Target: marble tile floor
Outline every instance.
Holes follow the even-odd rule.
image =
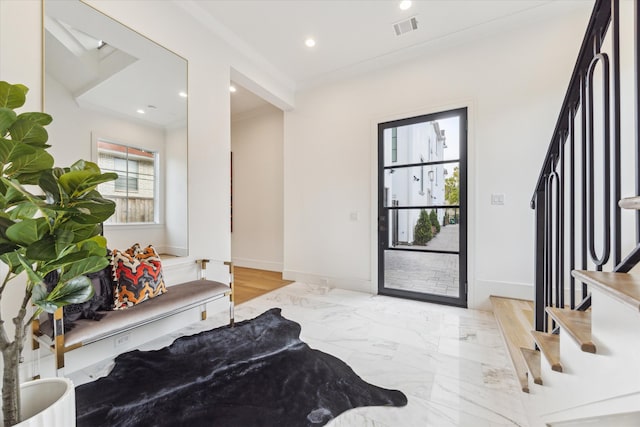
[[[528,426],[517,382],[509,364],[497,325],[491,313],[392,298],[296,282],[237,306],[236,321],[252,318],[273,307],[280,307],[284,316],[302,325],[301,338],[312,347],[341,358],[365,380],[378,386],[401,390],[407,395],[409,404],[402,408],[376,407],[358,408],[343,414],[330,422],[327,427],[378,427],[467,426],[471,427]],[[192,334],[224,324],[226,313],[220,313],[174,333],[140,346],[141,350],[157,349],[169,344],[178,336]],[[111,358],[68,375],[78,385],[91,381],[108,373],[114,364]]]

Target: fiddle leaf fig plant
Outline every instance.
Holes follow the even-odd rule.
[[[99,184],[117,179],[116,173],[102,173],[96,164],[81,160],[66,168],[54,167],[54,159],[48,151],[48,134],[45,128],[52,120],[50,115],[38,112],[25,112],[18,114],[15,110],[24,105],[28,88],[23,85],[0,81],[0,259],[5,265],[6,274],[0,284],[0,349],[3,359],[3,375],[2,398],[4,422],[7,427],[20,422],[20,393],[19,363],[31,322],[44,311],[51,313],[68,304],[84,302],[94,294],[93,285],[86,275],[101,270],[109,264],[106,254],[106,239],[100,235],[102,223],[115,212],[115,203],[102,197],[96,188]],[[24,286],[24,296],[20,300],[4,301],[6,288],[10,286]],[[58,272],[59,281],[51,290],[44,283],[45,276],[54,271]],[[7,330],[4,309],[11,307],[13,330]]]

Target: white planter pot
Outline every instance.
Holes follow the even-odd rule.
[[[22,427],[72,427],[76,425],[75,415],[75,391],[73,383],[69,379],[63,378],[48,378],[31,381],[21,384],[21,412],[23,421],[16,425]]]

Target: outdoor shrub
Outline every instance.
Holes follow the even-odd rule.
[[[414,231],[414,238],[413,245],[424,246],[431,240],[433,236],[431,220],[428,214],[425,209],[421,210],[419,218],[415,226]]]
[[[436,210],[431,210],[431,212],[429,216],[430,218],[431,223],[435,229],[435,234],[439,233],[440,231],[440,224],[438,220]]]

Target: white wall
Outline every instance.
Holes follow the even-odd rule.
[[[45,83],[46,87],[45,111],[53,116],[54,120],[48,127],[50,151],[56,160],[56,166],[69,166],[79,159],[97,161],[95,146],[98,139],[105,139],[127,145],[139,146],[159,152],[161,171],[167,170],[169,155],[181,157],[186,165],[184,142],[180,142],[183,155],[174,144],[170,153],[165,150],[166,141],[164,128],[142,124],[85,108],[80,108],[71,95],[58,81],[47,74]],[[166,252],[167,242],[165,224],[169,224],[172,230],[179,228],[186,241],[186,219],[179,225],[172,221],[179,220],[179,216],[173,215],[169,217],[165,216],[165,206],[161,204],[159,214],[160,224],[139,226],[135,225],[105,225],[105,234],[110,248],[126,249],[137,242],[143,245],[153,244],[160,252]],[[170,179],[178,178],[160,175],[158,183],[162,201],[171,198],[169,194],[176,194],[186,215],[185,191],[169,187],[170,192],[166,191]],[[186,252],[186,246],[183,242],[182,252]],[[188,182],[184,176],[182,183]]]
[[[188,192],[185,187],[188,182],[188,137],[186,128],[182,127],[174,129],[167,130],[165,135],[166,141],[166,146],[164,163],[166,172],[165,189],[167,195],[164,208],[165,214],[165,245],[164,252],[182,256],[188,255]]]
[[[231,137],[233,157],[233,211],[232,258],[235,265],[281,272],[283,268],[283,174],[283,111],[271,106],[265,106],[233,118],[231,125]]]
[[[532,297],[533,267],[533,214],[529,202],[568,82],[590,11],[590,2],[576,3],[574,12],[514,23],[502,33],[491,35],[377,72],[326,84],[298,93],[295,111],[285,113],[285,278],[312,281],[373,292],[377,286],[376,186],[377,142],[375,126],[379,122],[464,106],[469,107],[469,241],[469,307],[488,308],[488,294]],[[490,206],[491,193],[505,193],[505,206]],[[350,220],[352,212],[357,214],[358,221]]]

